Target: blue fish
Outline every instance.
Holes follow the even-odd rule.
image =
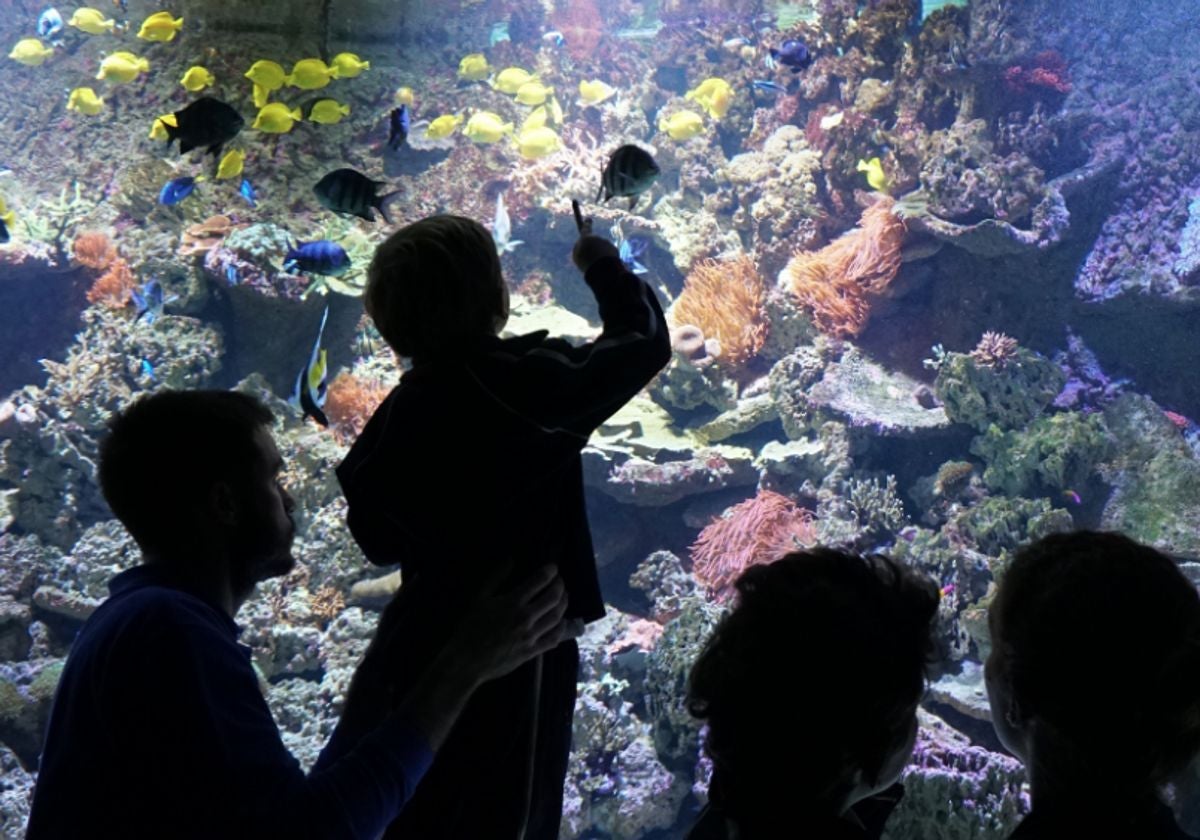
[[[807,46],[801,41],[797,39],[787,39],[777,48],[771,48],[763,61],[769,69],[775,69],[779,66],[784,66],[790,69],[792,73],[797,73],[813,64],[813,58]]]
[[[752,80],[751,87],[756,91],[760,91],[778,95],[787,93],[787,88],[774,81],[768,80]]]
[[[410,113],[406,104],[401,104],[398,108],[392,109],[389,119],[389,132],[388,147],[393,151],[397,151],[404,142],[408,135],[410,127]]]
[[[284,264],[284,270],[334,276],[339,276],[347,271],[351,265],[350,257],[341,246],[329,240],[318,240],[310,242],[301,242],[287,252]]]
[[[137,310],[137,314],[134,320],[135,323],[145,317],[146,324],[152,324],[163,315],[165,305],[178,299],[177,295],[166,296],[161,285],[157,280],[151,279],[141,286],[131,291],[132,300]]]
[[[44,10],[39,17],[37,23],[37,31],[40,37],[50,40],[53,40],[63,31],[64,23],[60,14],[55,8],[51,7]]]
[[[619,240],[618,246],[620,258],[628,270],[635,275],[647,274],[648,270],[640,261],[648,247],[649,241],[644,238],[636,236]]]
[[[142,374],[153,381],[157,381],[154,368],[150,361],[148,359],[142,358],[140,365]]]
[[[0,244],[4,244],[9,242],[11,237],[4,218],[0,217]]]
[[[329,420],[322,410],[327,398],[328,375],[327,352],[321,345],[329,309],[326,305],[317,336],[309,359],[298,374],[293,392],[289,399],[289,403],[301,409],[303,416],[311,417],[323,427],[329,427]]]
[[[172,179],[163,186],[158,197],[158,203],[165,205],[172,205],[177,204],[193,192],[197,179],[189,176]]]
[[[249,179],[243,178],[238,191],[251,207],[256,207],[256,192]]]
[[[233,262],[226,265],[225,272],[226,281],[229,286],[233,286],[237,285],[240,279],[237,267]]]

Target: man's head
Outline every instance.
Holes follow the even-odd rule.
[[[419,360],[436,356],[478,336],[498,333],[508,318],[508,293],[492,237],[487,230],[470,218],[437,214],[396,230],[377,250],[369,268],[364,304],[381,335],[400,356]]]
[[[771,564],[751,567],[737,580],[738,602],[713,633],[690,673],[688,709],[709,724],[707,749],[713,760],[725,811],[749,833],[758,820],[777,818],[781,810],[801,809],[814,816],[835,816],[859,798],[893,784],[911,754],[916,732],[916,708],[924,689],[925,667],[932,648],[931,626],[939,598],[934,582],[880,555],[864,557],[828,549],[790,554]]]
[[[278,482],[282,462],[267,427],[273,416],[259,400],[239,392],[215,391],[161,391],[138,400],[110,421],[110,432],[100,445],[99,482],[106,501],[152,562],[172,562],[173,558],[194,556],[196,545],[217,546],[230,557],[234,584],[247,589],[258,581],[288,572],[294,562],[289,552],[295,528],[291,520],[292,500]]]

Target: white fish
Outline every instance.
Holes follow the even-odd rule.
[[[524,241],[511,239],[512,230],[511,221],[504,204],[502,192],[497,195],[495,216],[492,227],[492,235],[499,255],[513,251],[519,245]]]

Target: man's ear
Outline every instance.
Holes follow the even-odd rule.
[[[237,523],[239,512],[234,493],[229,483],[223,480],[214,482],[210,487],[208,495],[208,505],[210,514],[214,517],[215,521],[223,525],[233,525]]]

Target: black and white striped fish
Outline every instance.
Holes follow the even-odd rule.
[[[312,188],[322,206],[334,212],[356,216],[371,222],[375,221],[373,209],[378,209],[385,222],[392,223],[384,207],[385,202],[398,193],[393,192],[382,195],[377,194],[378,188],[387,182],[376,181],[351,168],[342,168],[327,174]]]
[[[629,209],[633,210],[639,195],[649,190],[658,177],[661,171],[658,165],[649,153],[640,147],[629,144],[620,147],[612,153],[607,164],[602,173],[601,184],[597,196],[598,202],[602,195],[605,202],[614,197],[630,197]]]

